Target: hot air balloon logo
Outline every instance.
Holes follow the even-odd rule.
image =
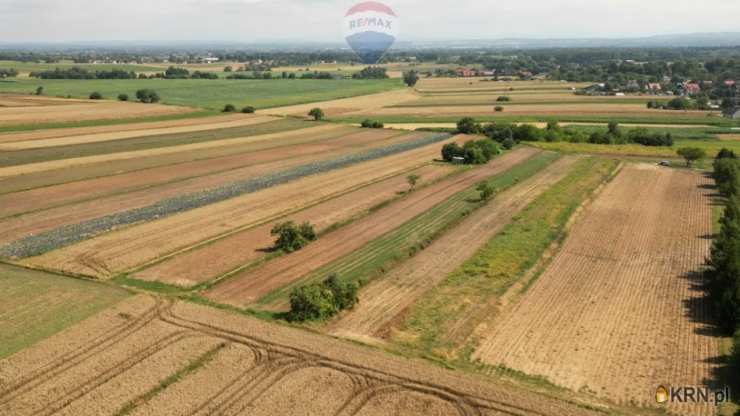
[[[388,6],[382,3],[374,1],[365,1],[352,6],[347,12],[344,19],[344,32],[346,41],[358,55],[363,63],[371,65],[377,63],[396,40],[399,32],[399,19],[393,10]]]

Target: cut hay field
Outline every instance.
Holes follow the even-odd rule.
[[[603,191],[573,228],[563,246],[550,265],[531,287],[480,332],[481,342],[473,357],[493,366],[501,366],[545,378],[556,384],[623,403],[633,402],[642,406],[653,406],[655,386],[704,385],[712,379],[719,352],[719,338],[714,334],[700,274],[711,243],[712,228],[710,179],[696,172],[666,169],[630,163]],[[668,409],[675,414],[714,415],[714,406],[673,403]]]
[[[138,89],[152,89],[158,92],[164,104],[220,110],[227,104],[233,104],[239,108],[249,105],[259,108],[266,108],[324,101],[382,92],[402,87],[401,82],[395,79],[385,80],[231,80],[224,79],[208,80],[147,79],[143,80],[60,80],[18,79],[17,80],[0,82],[0,92],[28,94],[34,92],[38,86],[43,86],[45,95],[79,98],[86,98],[93,92],[99,92],[107,99],[115,99],[121,92],[133,97]],[[149,108],[149,106],[137,105],[137,107]]]
[[[696,147],[704,149],[707,153],[707,157],[714,158],[721,149],[726,148],[740,153],[740,142],[736,142],[717,139],[680,139],[674,141],[674,145],[670,147],[660,146],[644,146],[636,144],[612,145],[602,145],[586,143],[552,142],[553,143],[541,142],[532,142],[531,145],[542,149],[567,153],[582,153],[602,155],[646,157],[674,159],[680,159],[676,151],[683,147]],[[681,161],[676,161],[677,164],[681,164]]]
[[[0,413],[21,416],[41,414],[78,415],[204,415],[223,414],[278,415],[283,414],[368,416],[393,414],[414,415],[507,415],[575,416],[603,414],[576,403],[571,403],[493,381],[440,369],[419,361],[390,356],[378,351],[290,328],[277,326],[210,308],[140,295],[112,307],[32,347],[0,361]]]
[[[97,283],[65,278],[6,265],[0,265],[0,302],[2,306],[0,313],[0,369],[3,359],[67,328],[125,299],[130,295],[127,291],[111,286]]]

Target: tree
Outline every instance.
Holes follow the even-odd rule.
[[[129,96],[127,94],[123,93],[118,95],[118,100],[121,101],[127,101],[129,100]]]
[[[418,75],[417,71],[413,70],[406,72],[403,73],[403,79],[405,84],[409,87],[414,87],[417,83],[419,79],[419,75]]]
[[[718,154],[715,159],[736,159],[738,158],[734,151],[731,150],[726,148],[722,148],[718,153]]]
[[[613,136],[616,137],[621,137],[622,134],[618,123],[617,122],[611,121],[608,125],[608,134]]]
[[[271,231],[271,235],[276,236],[275,248],[289,253],[299,250],[307,245],[310,241],[314,241],[317,237],[313,227],[311,224],[306,222],[299,226],[292,221],[276,224]]]
[[[503,148],[509,150],[513,148],[516,143],[512,138],[506,138],[502,143]]]
[[[728,198],[723,216],[720,222],[721,228],[713,243],[707,272],[710,296],[714,304],[720,326],[730,333],[736,330],[740,324],[740,197],[735,195]]]
[[[509,102],[511,101],[511,97],[507,96],[500,96],[495,100],[498,102]]]
[[[415,189],[416,186],[420,178],[418,175],[413,174],[408,176],[407,177],[407,181],[410,186],[411,190]]]
[[[103,98],[103,96],[98,92],[94,92],[90,94],[89,99],[94,100],[99,100]]]
[[[339,310],[351,309],[359,302],[358,295],[359,286],[353,282],[344,282],[339,279],[336,274],[334,274],[327,278],[322,284],[332,292],[335,306]]]
[[[159,102],[160,98],[158,94],[154,90],[148,89],[141,89],[136,92],[136,96],[139,101],[143,103],[155,103]]]
[[[496,106],[495,108],[494,106],[494,111],[497,112],[502,112],[504,111],[504,107],[500,106]]]
[[[323,119],[325,115],[322,109],[318,108],[314,108],[309,111],[308,115],[314,118],[315,121],[319,121]]]
[[[452,162],[455,157],[464,157],[464,152],[463,148],[456,143],[448,143],[442,147],[442,157],[444,161],[448,162]]]
[[[256,110],[255,107],[251,106],[246,106],[242,109],[242,113],[250,114],[255,113]]]
[[[685,159],[689,168],[693,163],[706,157],[706,151],[700,148],[690,147],[685,147],[677,150],[677,154]]]
[[[494,189],[487,181],[482,181],[477,185],[476,189],[480,194],[480,200],[485,201],[489,200],[495,193]]]
[[[312,284],[305,286],[299,287],[293,290],[289,297],[291,309],[289,315],[289,320],[302,322],[304,321],[324,319],[329,317],[337,313],[337,309],[332,291],[322,284]]]
[[[226,104],[223,109],[222,112],[236,112],[236,107],[232,104]]]
[[[39,95],[43,95],[44,91],[44,87],[40,86],[36,88],[36,95],[41,96]]]
[[[480,125],[476,123],[474,119],[470,117],[466,117],[461,119],[457,122],[457,129],[458,133],[465,134],[474,134],[478,133],[481,129]]]
[[[233,72],[233,67],[231,66],[226,66],[223,71],[223,72],[228,73]]]

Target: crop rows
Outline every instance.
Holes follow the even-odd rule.
[[[311,163],[260,177],[232,183],[215,189],[169,198],[152,205],[109,215],[72,225],[64,226],[48,232],[24,238],[0,248],[0,257],[11,258],[24,258],[42,254],[55,249],[73,244],[109,230],[136,223],[164,217],[201,207],[292,181],[304,177],[338,169],[362,162],[381,158],[445,140],[450,137],[446,133],[426,136],[411,142],[401,143],[352,155]]]

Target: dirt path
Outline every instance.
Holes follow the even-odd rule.
[[[192,286],[198,283],[210,280],[254,261],[266,255],[266,250],[272,246],[275,238],[269,233],[278,220],[233,235],[207,245],[174,257],[135,274],[131,277],[143,280],[157,281],[184,286]],[[322,232],[332,225],[346,221],[358,215],[363,214],[376,205],[397,197],[399,192],[408,190],[409,186],[406,179],[407,174],[415,174],[420,177],[419,186],[433,182],[440,178],[453,172],[454,168],[443,165],[430,165],[406,173],[359,189],[282,218],[278,221],[290,220],[300,223],[308,220],[313,224],[317,232]]]
[[[240,118],[235,120],[173,127],[151,128],[144,130],[134,130],[82,135],[75,135],[42,139],[20,140],[8,140],[14,136],[6,136],[0,135],[0,151],[9,151],[71,145],[135,138],[168,134],[184,133],[249,126],[279,120],[275,117],[257,116]]]
[[[54,414],[90,416],[117,413],[131,403],[130,414],[151,416],[176,415],[302,415],[378,416],[391,414],[416,415],[494,415],[585,416],[598,414],[582,407],[488,379],[444,370],[425,362],[393,356],[319,335],[197,305],[169,302],[142,295],[121,303],[0,363],[0,413],[17,416]],[[163,390],[158,383],[202,357],[209,357]]]
[[[261,152],[242,158],[242,163],[245,167],[184,180],[168,182],[159,186],[152,186],[130,192],[117,192],[116,186],[125,186],[128,178],[113,180],[92,181],[97,183],[106,182],[114,188],[96,188],[84,183],[74,188],[100,193],[109,192],[111,196],[98,198],[88,195],[79,203],[63,204],[64,201],[72,198],[75,194],[65,191],[70,187],[64,186],[59,189],[43,188],[37,191],[21,193],[26,197],[30,194],[42,200],[36,206],[33,199],[29,198],[22,200],[15,194],[0,196],[0,201],[7,199],[11,202],[0,209],[0,213],[16,214],[19,209],[43,209],[24,215],[5,219],[0,222],[4,232],[0,239],[0,244],[7,243],[29,235],[41,233],[64,225],[77,223],[117,212],[148,206],[164,199],[214,188],[233,182],[256,177],[325,159],[373,148],[420,137],[416,135],[390,138],[392,133],[365,132],[326,141]],[[192,172],[186,167],[169,168],[167,175],[187,175]],[[44,203],[62,205],[54,208],[43,210]],[[146,180],[153,179],[147,175],[134,175]]]
[[[578,157],[563,157],[533,177],[500,194],[486,206],[476,211],[453,229],[445,234],[421,252],[365,288],[360,293],[360,303],[350,312],[329,326],[327,330],[335,335],[365,340],[369,337],[380,337],[386,326],[427,291],[450,274],[461,264],[474,255],[476,251],[508,224],[514,216],[553,184],[567,175],[571,166],[577,161]]]
[[[648,406],[654,404],[654,392],[658,385],[679,386],[699,386],[711,379],[718,353],[718,338],[712,336],[707,303],[697,274],[708,254],[712,229],[710,189],[704,188],[712,182],[698,173],[632,164],[627,166],[604,190],[574,227],[560,252],[549,267],[517,304],[502,314],[484,337],[474,357],[492,365],[502,365],[528,374],[546,377],[555,383],[574,390],[586,389],[597,395],[625,402],[631,401]],[[692,415],[711,415],[714,410],[711,405],[670,405],[671,412]]]
[[[315,243],[298,252],[286,255],[268,263],[261,267],[238,274],[208,291],[206,295],[214,301],[242,306],[252,303],[273,290],[298,279],[310,272],[364,245],[375,238],[395,228],[446,199],[488,177],[500,173],[538,153],[530,148],[522,148],[514,151],[484,166],[469,171],[420,190],[346,227],[328,234]]]
[[[427,146],[325,173],[305,177],[301,179],[157,220],[111,232],[89,240],[36,257],[23,260],[24,264],[36,265],[51,269],[104,278],[149,262],[166,255],[221,236],[254,226],[339,195],[373,182],[428,163],[436,157],[443,142],[438,142]]]

